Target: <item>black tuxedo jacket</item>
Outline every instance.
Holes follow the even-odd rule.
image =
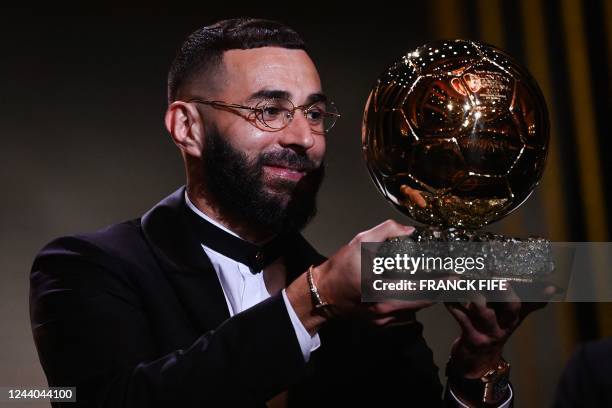
[[[281,293],[230,318],[223,292],[213,267],[190,229],[183,187],[159,203],[141,218],[114,225],[90,234],[64,237],[52,241],[36,256],[31,273],[30,306],[32,329],[39,356],[50,386],[76,386],[77,403],[65,403],[65,407],[175,407],[264,406],[267,400],[284,390],[289,390],[289,406],[404,406],[425,407],[442,405],[442,389],[430,350],[425,344],[420,323],[389,328],[380,328],[349,320],[338,320],[327,323],[319,332],[322,346],[312,354],[309,362],[305,363]],[[285,259],[289,283],[313,264],[319,264],[325,259],[300,236]]]
[[[606,338],[595,341],[590,341],[579,346],[567,364],[561,376],[556,392],[554,408],[606,407],[612,407],[612,338]]]

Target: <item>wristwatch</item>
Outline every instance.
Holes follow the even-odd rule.
[[[448,378],[449,385],[455,394],[471,403],[475,403],[483,407],[494,406],[500,403],[508,395],[509,380],[510,364],[502,358],[494,367],[479,378],[473,379],[468,379],[463,377],[457,373],[451,361],[446,365],[446,374]]]

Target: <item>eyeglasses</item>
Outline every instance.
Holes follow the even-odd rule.
[[[289,125],[293,119],[296,110],[301,110],[309,124],[312,131],[317,134],[326,134],[333,127],[340,116],[333,102],[315,102],[310,104],[295,106],[290,100],[282,98],[271,98],[262,100],[253,107],[219,101],[208,101],[195,98],[186,101],[212,106],[217,108],[249,110],[251,115],[248,119],[254,119],[265,128],[275,132],[283,129]]]

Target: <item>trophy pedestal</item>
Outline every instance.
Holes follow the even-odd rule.
[[[547,276],[551,275],[555,269],[550,241],[537,237],[519,238],[473,230],[453,228],[444,229],[427,226],[417,226],[410,236],[397,237],[389,240],[395,251],[399,250],[405,253],[424,257],[483,258],[487,268],[481,271],[473,269],[462,274],[462,278],[488,279],[495,278],[505,279],[514,282],[530,283],[545,281]],[[438,272],[434,270],[425,272]]]

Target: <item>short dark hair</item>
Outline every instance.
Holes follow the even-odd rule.
[[[233,49],[250,49],[268,46],[274,46],[291,49],[307,49],[301,37],[292,29],[279,22],[269,20],[248,18],[235,18],[221,21],[209,26],[202,27],[191,34],[181,46],[170,68],[168,76],[168,102],[173,102],[176,98],[181,86],[198,74],[209,72],[220,64],[224,52]]]

